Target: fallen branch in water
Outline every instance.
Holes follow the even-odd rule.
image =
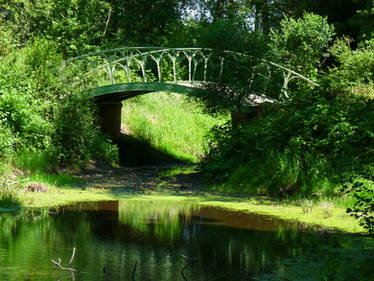
[[[69,271],[71,272],[71,276],[73,281],[75,280],[75,272],[77,272],[79,271],[71,267],[65,267],[61,265],[62,260],[60,259],[62,258],[57,258],[57,261],[56,261],[52,259],[51,258],[51,262],[57,266],[57,268],[58,268],[65,271]],[[73,261],[75,256],[76,249],[74,246],[71,258],[69,262],[69,266],[71,265]],[[62,277],[62,279],[61,278],[58,280],[61,280],[68,278],[66,277]]]
[[[190,259],[190,262],[183,267],[181,271],[181,275],[182,275],[184,281],[188,281],[188,280],[184,274],[184,271],[192,264],[198,259],[196,258],[192,258],[181,254],[179,254],[183,257],[187,259]]]
[[[71,265],[74,259],[75,255],[76,248],[74,246],[72,256],[69,262],[69,265]]]
[[[62,266],[61,264],[61,260],[62,259],[58,258],[58,262],[52,259],[51,258],[52,263],[53,263],[58,267],[63,270],[74,272],[78,272],[79,271],[73,268],[67,267]]]
[[[70,274],[65,276],[63,276],[59,279],[56,281],[61,281],[65,279],[72,278],[73,281],[75,280],[75,277],[73,271],[70,276]]]

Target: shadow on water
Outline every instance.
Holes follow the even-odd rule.
[[[125,167],[142,166],[157,165],[174,164],[191,163],[187,160],[176,158],[176,157],[165,152],[159,150],[155,148],[145,141],[144,140],[140,140],[130,135],[121,134],[115,141],[115,143],[118,147],[119,151],[119,155],[120,165]]]

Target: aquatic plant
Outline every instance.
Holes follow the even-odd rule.
[[[332,216],[333,204],[334,203],[330,202],[325,201],[321,203],[320,208],[322,209],[323,213],[323,217],[326,219]]]
[[[311,213],[313,208],[314,204],[313,200],[304,199],[300,201],[300,205],[302,209],[304,214]]]

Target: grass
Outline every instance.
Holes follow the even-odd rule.
[[[37,182],[47,184],[47,185],[59,187],[64,186],[73,186],[84,183],[84,180],[73,176],[67,173],[58,173],[50,171],[53,166],[53,157],[48,152],[42,151],[21,151],[13,161],[13,164],[19,169],[20,169],[26,173],[26,175],[20,178],[26,179],[27,177],[30,182]]]
[[[300,198],[317,196],[320,197],[333,197],[340,196],[341,192],[339,192],[340,185],[336,183],[336,175],[338,174],[331,166],[329,162],[316,159],[309,160],[304,165],[302,157],[312,157],[308,155],[290,154],[268,151],[270,152],[261,157],[248,157],[247,163],[234,165],[235,161],[224,160],[224,157],[217,160],[213,158],[212,164],[208,162],[214,169],[208,171],[207,179],[211,181],[214,189],[217,191],[239,193],[255,195],[266,195],[282,197],[286,197],[291,196]],[[218,178],[221,180],[222,184],[216,184]],[[217,166],[220,170],[214,170]],[[245,161],[239,160],[243,163]]]
[[[39,173],[32,174],[28,177],[30,181],[43,183],[52,186],[61,187],[68,186],[66,187],[72,186],[76,186],[84,184],[85,182],[83,179],[75,177],[69,174],[63,173],[59,174],[55,174],[43,173],[39,172]]]
[[[22,150],[24,151],[19,151],[16,156],[13,160],[13,165],[22,170],[26,172],[33,172],[31,173],[39,172],[43,172],[47,171],[52,167],[54,166],[53,163],[54,160],[52,155],[49,153],[45,151],[30,151]]]
[[[223,116],[216,118],[204,113],[202,105],[195,101],[190,99],[183,95],[170,93],[158,92],[134,98],[124,102],[122,117],[122,123],[126,132],[136,138],[146,141],[158,150],[171,155],[176,158],[182,160],[197,163],[205,153],[207,148],[205,140],[205,136],[215,124],[222,122],[228,118],[228,116]]]
[[[268,215],[288,220],[293,220],[313,225],[317,225],[325,227],[353,233],[363,232],[363,230],[359,225],[358,221],[346,214],[343,199],[335,200],[324,199],[314,201],[308,212],[305,212],[305,207],[300,200],[280,200],[263,196],[253,196],[220,194],[216,194],[209,192],[196,192],[187,190],[176,192],[165,191],[162,187],[156,191],[150,191],[144,194],[135,192],[130,190],[127,192],[125,188],[119,191],[110,189],[102,185],[98,187],[66,174],[55,174],[47,175],[40,173],[29,174],[29,181],[36,181],[48,184],[49,188],[49,192],[28,192],[24,193],[22,187],[9,190],[3,189],[0,195],[0,206],[9,208],[18,206],[35,207],[52,207],[76,202],[126,199],[131,200],[143,200],[147,202],[161,200],[171,200],[181,204],[186,202],[199,204],[202,206],[211,206],[229,209],[238,211]],[[169,171],[163,171],[159,177],[174,177],[181,173],[181,168],[177,168]],[[188,170],[183,173],[188,173],[193,171]]]
[[[0,189],[0,209],[3,208],[12,208],[20,206],[22,204],[22,200],[21,199],[15,190],[4,184]]]

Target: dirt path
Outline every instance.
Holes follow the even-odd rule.
[[[81,171],[76,175],[86,180],[89,186],[93,187],[109,189],[115,189],[120,192],[134,192],[147,193],[151,191],[157,191],[198,192],[202,190],[202,183],[196,171],[194,166],[178,165],[143,166],[141,167],[114,167],[98,162],[91,162],[85,170]]]

